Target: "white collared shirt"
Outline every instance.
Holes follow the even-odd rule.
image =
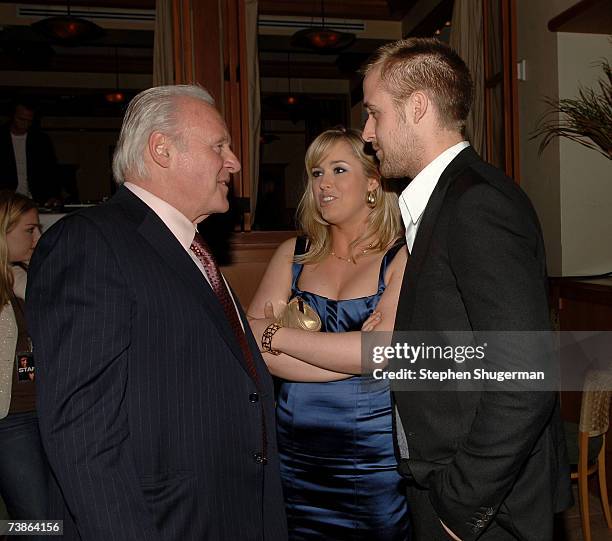
[[[27,159],[26,152],[27,134],[17,135],[11,133],[12,143],[15,159],[18,183],[15,192],[24,195],[27,197],[31,197],[27,177]]]
[[[417,175],[408,185],[399,197],[400,210],[406,231],[406,240],[409,251],[412,252],[415,237],[425,209],[441,175],[446,168],[461,151],[470,145],[468,141],[462,141],[444,151],[439,155],[422,170]]]

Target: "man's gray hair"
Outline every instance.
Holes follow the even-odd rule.
[[[122,183],[126,181],[128,175],[137,178],[146,178],[148,173],[144,158],[145,152],[150,135],[156,131],[166,134],[170,137],[176,137],[181,129],[177,124],[178,99],[183,98],[193,98],[214,106],[214,99],[203,87],[196,85],[168,85],[149,88],[141,92],[132,99],[125,114],[119,138],[114,154],[112,167],[114,176],[117,183]]]

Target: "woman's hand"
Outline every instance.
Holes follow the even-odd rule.
[[[266,301],[264,308],[264,318],[255,318],[251,316],[247,316],[248,321],[256,341],[261,352],[263,352],[261,343],[263,334],[266,329],[270,324],[275,323],[277,318],[274,313],[273,305],[270,301]]]
[[[361,332],[368,332],[373,330],[381,323],[382,319],[382,314],[375,310],[364,322],[361,328]]]

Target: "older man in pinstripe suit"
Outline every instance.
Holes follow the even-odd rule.
[[[197,86],[171,86],[148,89],[134,98],[127,111],[113,162],[114,176],[122,185],[109,203],[61,219],[42,239],[31,263],[28,309],[38,368],[40,427],[55,480],[52,488],[50,518],[64,519],[65,539],[96,541],[282,540],[287,537],[280,483],[274,426],[272,383],[240,307],[233,297],[208,250],[195,226],[211,214],[228,211],[228,181],[241,166],[231,150],[228,131],[209,94]]]

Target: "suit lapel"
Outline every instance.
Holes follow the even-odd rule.
[[[194,297],[200,301],[211,315],[211,320],[218,330],[230,349],[248,374],[246,362],[235,337],[234,333],[216,296],[196,265],[161,219],[143,202],[124,186],[115,196],[123,206],[133,211],[137,210],[142,220],[137,229],[138,233],[143,237],[154,251],[158,253],[164,263],[171,267],[180,280],[186,284],[193,293]]]
[[[410,257],[407,263],[403,279],[396,319],[396,330],[409,330],[415,305],[417,287],[423,265],[428,253],[432,235],[436,225],[438,216],[446,195],[448,188],[454,177],[472,163],[480,159],[471,146],[461,151],[442,173],[424,211],[422,219],[417,232]]]

